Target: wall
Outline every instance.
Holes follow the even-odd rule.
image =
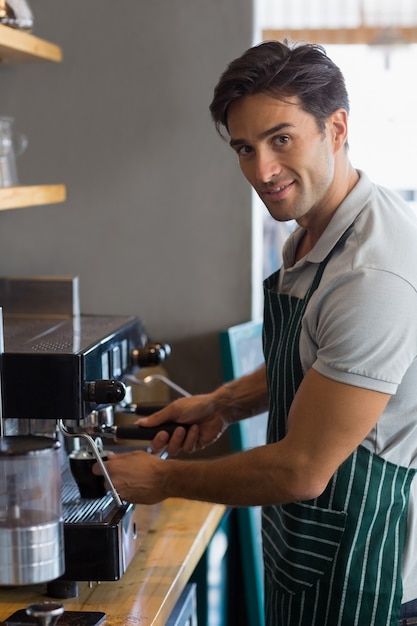
[[[187,0],[140,2],[100,0],[43,1],[30,3],[36,20],[34,34],[63,46],[64,62],[0,67],[0,113],[14,115],[17,128],[27,135],[30,145],[18,163],[21,184],[66,183],[68,196],[67,203],[0,213],[0,275],[79,275],[83,313],[110,314],[135,314],[143,318],[152,339],[171,342],[174,352],[166,367],[176,382],[195,393],[207,390],[222,380],[218,341],[218,330],[251,318],[251,196],[230,148],[218,138],[208,112],[213,87],[227,63],[252,44],[252,0]]]

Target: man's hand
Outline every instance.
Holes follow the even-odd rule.
[[[154,504],[163,500],[166,496],[163,489],[162,470],[162,465],[165,461],[159,457],[140,450],[118,454],[111,454],[105,464],[115,488],[122,499],[128,502],[147,504]],[[99,475],[101,474],[100,466],[95,463],[92,470],[94,474]]]
[[[175,400],[162,410],[149,416],[139,419],[137,423],[145,427],[154,427],[162,425],[167,422],[192,425],[188,432],[181,428],[177,428],[170,438],[167,432],[162,431],[150,442],[153,452],[159,452],[166,448],[169,456],[175,456],[181,451],[188,453],[201,449],[215,442],[231,423],[266,411],[268,405],[267,388],[265,367],[264,365],[253,372],[229,383],[223,385],[213,392]]]
[[[221,414],[216,411],[211,394],[204,394],[176,400],[163,409],[147,417],[140,418],[137,423],[144,427],[156,427],[168,422],[176,422],[178,426],[170,438],[166,431],[161,430],[151,442],[151,449],[157,453],[165,449],[170,456],[175,456],[181,451],[189,453],[203,448],[217,440],[227,427],[228,424]],[[191,425],[187,432],[184,428],[181,428],[181,424]]]

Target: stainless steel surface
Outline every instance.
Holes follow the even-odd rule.
[[[0,438],[0,584],[9,585],[24,585],[49,581],[64,573],[63,519],[62,514],[59,442],[47,437],[15,437]]]
[[[39,519],[37,524],[33,525],[34,511],[22,511],[20,517],[21,525],[12,527],[5,525],[4,520],[0,521],[0,583],[4,585],[28,585],[42,583],[59,577],[64,571],[63,538],[63,527],[62,520],[55,521],[43,520],[41,512],[36,512]],[[32,523],[25,527],[25,523]]]
[[[79,277],[1,277],[0,282],[0,301],[5,315],[36,316],[52,316],[68,318],[80,314],[79,295]]]

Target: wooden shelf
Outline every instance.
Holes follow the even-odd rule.
[[[66,189],[64,185],[48,185],[46,186],[30,186],[6,187],[0,188],[0,211],[37,205],[43,205],[64,202],[66,198]]]
[[[47,61],[60,62],[62,59],[62,51],[60,47],[54,44],[39,38],[27,32],[18,30],[2,24],[0,24],[0,63],[13,63],[32,62]]]

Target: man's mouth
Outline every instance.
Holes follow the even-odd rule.
[[[275,196],[284,195],[283,192],[289,188],[293,185],[293,181],[291,181],[291,182],[279,185],[280,186],[271,186],[267,188],[264,188],[261,192],[263,196],[271,198]]]

